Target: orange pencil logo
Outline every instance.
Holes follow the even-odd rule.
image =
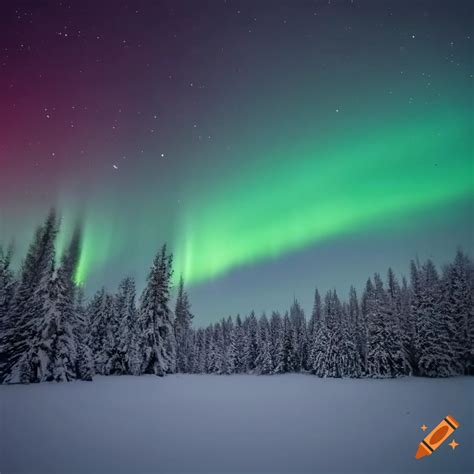
[[[419,445],[418,449],[415,456],[416,459],[431,455],[459,426],[459,423],[450,415],[449,415],[441,421],[423,440]]]

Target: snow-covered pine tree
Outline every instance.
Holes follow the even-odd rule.
[[[328,348],[330,339],[326,322],[323,318],[317,325],[315,329],[309,357],[310,363],[310,371],[319,377],[326,377],[328,372],[327,359]]]
[[[421,270],[419,302],[416,308],[417,336],[416,344],[419,357],[417,366],[419,375],[431,377],[444,377],[456,375],[459,363],[456,359],[455,352],[450,342],[450,336],[445,316],[441,312],[441,305],[442,293],[440,281],[435,267],[432,261],[428,260],[423,266]]]
[[[205,329],[199,328],[195,331],[194,348],[195,355],[193,358],[193,373],[202,374],[206,372],[206,350]]]
[[[80,254],[81,236],[80,229],[76,229],[69,247],[64,254],[56,274],[50,282],[49,286],[48,305],[44,319],[40,322],[40,326],[37,350],[42,352],[42,358],[47,361],[47,373],[43,374],[41,381],[51,381],[62,382],[75,380],[77,376],[77,349],[74,331],[78,323],[75,303],[76,299],[76,289],[74,278]]]
[[[290,318],[292,330],[293,345],[295,365],[293,370],[296,372],[300,372],[304,367],[304,361],[306,360],[307,348],[306,319],[303,311],[298,301],[295,298],[290,309]]]
[[[314,336],[315,331],[318,325],[321,320],[322,314],[322,303],[320,295],[317,287],[315,290],[313,304],[312,313],[308,323],[307,334],[308,332],[308,339],[311,341]]]
[[[77,289],[75,309],[76,315],[76,323],[74,329],[75,342],[77,351],[76,366],[76,378],[85,381],[91,381],[94,374],[94,365],[91,348],[89,347],[88,342],[91,325],[84,304],[84,292],[82,286]]]
[[[470,294],[469,302],[470,310],[467,317],[468,318],[467,325],[467,345],[466,358],[465,373],[468,375],[474,375],[474,262],[471,260],[469,260],[468,273],[469,280]]]
[[[228,332],[227,337],[228,339],[225,348],[225,360],[224,373],[229,375],[236,373],[237,357],[237,340],[236,342],[237,334],[233,322],[229,317],[227,325],[227,330]]]
[[[358,351],[356,340],[357,335],[356,328],[356,321],[349,316],[349,307],[344,307],[342,313],[342,317],[340,323],[340,329],[342,337],[342,346],[340,362],[341,366],[341,376],[344,377],[358,378],[362,376],[363,372],[363,366],[359,350]]]
[[[366,338],[366,323],[364,320],[363,315],[358,300],[356,289],[351,285],[349,295],[349,304],[348,308],[349,324],[354,335],[354,340],[361,364],[361,369],[363,374],[365,368]]]
[[[406,360],[402,346],[400,333],[397,329],[398,325],[394,323],[394,317],[392,313],[388,295],[383,286],[382,280],[378,274],[374,275],[374,287],[369,279],[366,289],[367,313],[368,334],[367,339],[367,372],[369,376],[378,378],[391,377],[396,377],[407,374],[408,370],[408,364]]]
[[[237,315],[235,324],[234,328],[235,338],[235,350],[236,354],[235,365],[235,373],[244,373],[246,370],[246,362],[244,358],[244,350],[246,345],[245,340],[245,332],[240,315]]]
[[[211,342],[209,347],[208,362],[208,372],[212,374],[220,374],[225,373],[225,369],[224,358],[225,356],[224,339],[222,324],[219,322],[212,326],[212,337]]]
[[[205,362],[204,369],[203,373],[210,373],[212,364],[214,359],[213,360],[214,341],[213,343],[214,335],[214,330],[213,325],[208,325],[205,330],[204,344],[203,351],[203,358]]]
[[[100,352],[100,359],[103,365],[103,375],[109,375],[120,374],[121,367],[117,349],[118,333],[119,322],[116,307],[116,300],[115,295],[106,293],[105,298],[105,303],[102,316],[104,324],[104,328],[105,332],[103,341],[103,345]]]
[[[51,282],[54,274],[55,258],[55,242],[58,229],[58,224],[55,211],[53,209],[48,216],[44,225],[37,230],[34,241],[29,251],[22,270],[22,278],[14,301],[12,326],[10,334],[11,338],[9,350],[7,354],[9,372],[6,378],[7,383],[24,383],[39,382],[46,379],[48,375],[48,367],[49,359],[43,356],[49,348],[42,346],[43,340],[47,335],[40,333],[51,302]]]
[[[0,384],[6,375],[7,361],[6,359],[7,349],[9,343],[7,339],[9,333],[11,313],[10,312],[15,291],[16,282],[14,274],[10,267],[13,250],[11,246],[5,253],[4,250],[0,244]]]
[[[18,382],[18,372],[13,376],[12,371],[21,355],[26,350],[29,336],[26,323],[28,322],[27,311],[31,311],[34,307],[34,291],[38,284],[40,276],[38,264],[41,257],[42,236],[44,232],[43,226],[39,226],[36,230],[25,259],[22,264],[19,281],[9,311],[2,339],[3,380],[8,383],[9,381]]]
[[[248,373],[254,373],[256,366],[256,361],[258,354],[258,323],[255,315],[253,310],[246,319],[244,326],[245,331],[244,348],[245,371]]]
[[[127,277],[120,283],[117,295],[115,297],[115,304],[110,318],[107,323],[108,332],[107,330],[108,337],[106,341],[106,351],[108,355],[106,366],[106,373],[119,375],[124,374],[136,375],[140,373],[140,363],[139,342],[138,321],[135,303],[136,294],[135,283],[132,277]]]
[[[380,285],[376,290],[370,278],[367,282],[363,297],[363,302],[364,318],[367,323],[367,341],[366,364],[366,372],[367,376],[376,378],[389,377],[388,368],[389,363],[388,356],[385,346],[385,340],[386,336],[384,328],[383,314],[383,307],[385,299],[385,295],[380,290]]]
[[[34,237],[21,268],[19,281],[4,324],[3,331],[0,335],[2,370],[2,383],[11,381],[18,382],[18,372],[13,379],[12,374],[12,370],[21,355],[26,349],[28,341],[25,324],[24,313],[29,306],[33,301],[33,289],[37,286],[39,275],[37,264],[40,257],[40,251],[41,239],[44,228],[41,226],[36,229]]]
[[[196,329],[195,329],[191,327],[190,334],[190,338],[191,344],[189,362],[189,373],[193,374],[196,373],[196,362],[198,359],[197,345],[196,341],[197,333]]]
[[[141,298],[139,314],[140,325],[142,332],[141,372],[147,374],[153,374],[161,376],[176,371],[176,343],[174,334],[173,319],[169,305],[172,270],[172,256],[167,254],[166,246],[163,246],[155,258],[147,280],[147,283]]]
[[[192,345],[191,344],[191,327],[193,316],[190,310],[190,306],[187,293],[184,289],[184,282],[182,276],[179,283],[175,311],[175,318],[174,323],[175,327],[176,347],[177,372],[186,373],[190,371],[190,361]]]
[[[466,373],[471,370],[474,363],[472,356],[474,350],[469,339],[469,327],[472,323],[474,309],[472,303],[472,263],[466,255],[460,250],[458,250],[453,263],[446,268],[443,278],[443,289],[442,310],[445,316],[451,347],[454,352],[451,369],[452,373],[461,374]]]
[[[280,345],[281,340],[282,341],[281,335],[282,331],[282,318],[278,312],[273,312],[270,321],[270,336],[271,344],[270,348],[272,361],[273,365],[272,369],[273,373],[280,362],[279,356],[282,352]]]
[[[141,346],[140,348],[141,335],[138,316],[138,312],[136,306],[136,287],[134,279],[130,277],[125,280],[123,290],[123,306],[118,308],[119,314],[119,318],[121,322],[120,333],[122,335],[121,340],[124,345],[121,346],[121,352],[125,354],[125,365],[126,373],[132,375],[139,375],[141,367]]]
[[[411,348],[412,352],[412,367],[414,375],[419,375],[418,365],[417,365],[421,355],[419,352],[418,341],[420,340],[417,333],[419,324],[418,325],[419,315],[421,311],[422,297],[422,272],[417,259],[416,263],[413,259],[410,263],[410,316],[413,322],[412,344]]]
[[[263,375],[267,375],[272,373],[273,369],[273,363],[271,355],[271,347],[270,328],[267,317],[263,315],[259,322],[259,339],[258,337],[259,344],[258,353],[256,361],[256,373]]]
[[[414,345],[415,345],[415,332],[413,316],[411,312],[411,293],[405,278],[403,277],[400,291],[401,305],[401,317],[400,324],[402,345],[409,368],[411,373],[413,373],[416,367],[416,361]]]
[[[402,311],[402,294],[400,286],[392,269],[390,267],[387,274],[387,295],[388,299],[387,306],[387,318],[386,323],[388,338],[388,344],[394,365],[393,370],[394,376],[403,375],[410,375],[412,372],[412,368],[407,358],[406,352],[404,349],[402,329],[403,320]]]
[[[113,301],[111,296],[106,294],[105,289],[101,288],[94,296],[90,302],[86,311],[87,317],[90,323],[90,334],[88,344],[91,350],[93,362],[94,373],[100,375],[104,375],[106,371],[105,370],[106,359],[104,353],[104,348],[107,332],[106,305],[111,305]]]
[[[280,336],[276,354],[276,361],[273,373],[281,373],[294,372],[296,366],[295,353],[293,343],[293,334],[291,322],[288,313],[285,313],[282,323],[282,330]]]
[[[326,365],[325,377],[341,377],[346,374],[343,373],[343,361],[346,356],[343,352],[344,350],[344,345],[342,329],[342,306],[335,290],[327,293],[324,302],[324,321],[327,329],[328,339],[325,365]]]

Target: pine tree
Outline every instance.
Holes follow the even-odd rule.
[[[442,310],[445,315],[447,328],[449,335],[450,345],[454,353],[451,368],[452,372],[458,374],[468,373],[474,362],[472,358],[473,351],[472,344],[469,343],[469,326],[472,325],[473,312],[472,297],[472,284],[470,280],[470,272],[472,275],[472,264],[466,255],[460,250],[458,250],[453,263],[446,269],[443,281],[443,306]]]
[[[193,316],[191,313],[187,294],[184,290],[184,284],[182,276],[179,283],[179,284],[175,310],[175,327],[176,345],[177,371],[181,373],[186,373],[190,371],[191,343],[191,327]]]
[[[121,291],[123,296],[118,307],[119,318],[121,323],[120,328],[121,339],[120,351],[125,357],[124,363],[125,373],[132,375],[138,375],[140,371],[141,358],[140,357],[140,332],[138,314],[136,307],[136,286],[133,278],[129,277],[123,281]]]
[[[293,345],[293,331],[288,313],[286,313],[283,319],[282,329],[276,353],[276,361],[273,373],[281,373],[294,372],[296,366],[295,353]]]
[[[375,287],[370,280],[367,282],[365,297],[367,314],[367,355],[366,364],[367,375],[378,378],[395,377],[407,374],[408,370],[408,365],[403,350],[401,340],[401,336],[394,321],[394,317],[391,311],[389,299],[387,294],[383,287],[383,283],[379,275],[375,274],[374,279]]]
[[[268,322],[265,317],[266,323],[261,321],[260,330],[260,336],[259,340],[260,342],[258,354],[256,361],[256,373],[264,375],[271,374],[273,370],[273,364],[271,354],[271,344],[269,327]]]
[[[349,319],[348,323],[351,328],[350,330],[353,331],[353,337],[360,362],[362,373],[365,369],[366,341],[366,322],[364,321],[363,314],[359,305],[356,289],[352,286],[350,288],[348,313]]]
[[[245,342],[245,331],[241,320],[240,315],[237,315],[234,329],[235,337],[235,351],[236,355],[235,362],[235,373],[244,373],[246,370],[246,362],[244,358]]]
[[[243,348],[244,354],[243,353],[245,368],[244,370],[249,373],[253,373],[256,368],[256,361],[258,354],[258,324],[257,320],[253,311],[252,311],[248,318],[247,317],[244,326],[244,346]]]
[[[107,374],[129,374],[134,375],[138,374],[140,370],[138,323],[135,301],[136,293],[134,280],[128,276],[120,283],[118,292],[114,300],[114,304],[107,323],[107,336],[105,350],[107,354],[106,371]]]
[[[202,356],[205,362],[204,365],[203,373],[211,373],[213,361],[214,339],[214,330],[213,325],[206,326],[205,332],[203,352]]]
[[[224,340],[222,325],[218,321],[212,328],[212,335],[209,348],[208,361],[208,372],[212,374],[220,374],[225,373],[224,359],[225,355]]]
[[[21,355],[26,350],[29,339],[29,333],[27,329],[28,318],[27,311],[31,311],[34,307],[34,291],[38,285],[40,275],[39,268],[39,263],[41,256],[42,237],[44,232],[43,226],[39,226],[36,230],[20,272],[20,279],[12,302],[10,308],[2,341],[2,357],[3,361],[4,380],[18,382],[19,376],[18,369],[13,377],[12,371]]]
[[[206,369],[206,355],[205,348],[206,350],[205,330],[201,328],[196,330],[195,336],[194,351],[195,355],[193,358],[193,373],[200,374],[205,373]]]
[[[55,241],[58,230],[58,225],[55,212],[52,210],[43,226],[38,229],[23,266],[22,277],[13,305],[12,313],[13,317],[9,334],[10,342],[7,352],[8,362],[8,373],[6,379],[8,383],[22,383],[39,382],[48,378],[48,369],[49,359],[44,355],[50,348],[42,344],[48,335],[41,332],[51,304],[51,283],[53,278],[55,262]]]
[[[324,321],[326,326],[328,338],[326,356],[326,368],[324,376],[329,377],[341,377],[348,374],[343,373],[344,366],[343,361],[346,356],[344,353],[344,343],[342,329],[342,306],[335,291],[327,293],[324,304]]]
[[[280,346],[282,330],[283,331],[281,315],[277,312],[273,312],[270,321],[270,338],[271,344],[270,349],[271,353],[271,357],[273,364],[272,371],[274,372],[277,367],[281,361],[279,359],[279,355],[282,351]]]
[[[5,254],[1,245],[0,247],[0,383],[2,383],[7,371],[7,363],[6,356],[9,343],[7,337],[9,333],[11,315],[10,314],[13,299],[16,285],[14,274],[10,267],[13,250],[11,246]]]
[[[93,379],[94,371],[94,364],[91,349],[88,344],[88,340],[91,325],[84,305],[84,292],[82,288],[78,288],[76,299],[75,310],[77,317],[74,329],[74,337],[77,350],[76,367],[76,378],[85,381],[90,381]]]
[[[290,309],[290,318],[292,330],[292,338],[293,340],[292,345],[294,352],[294,358],[295,362],[293,370],[296,372],[300,372],[304,367],[304,362],[306,359],[307,348],[306,333],[306,322],[303,310],[296,299],[295,299]]]
[[[308,323],[308,336],[311,340],[313,338],[318,325],[321,320],[322,314],[322,304],[320,295],[318,289],[315,289],[313,307],[311,317]]]
[[[76,287],[74,281],[74,275],[79,259],[81,240],[80,230],[76,229],[71,244],[64,255],[56,275],[51,281],[49,286],[48,305],[44,320],[40,324],[40,332],[41,336],[38,348],[42,350],[42,358],[48,360],[48,373],[43,375],[41,380],[61,382],[75,380],[77,375],[77,348],[74,330],[78,322],[77,318],[75,301],[76,297]]]
[[[405,278],[403,278],[400,293],[401,302],[400,325],[402,346],[409,368],[409,372],[413,374],[416,369],[415,340],[415,327],[413,317],[411,310],[411,292]]]
[[[104,353],[104,347],[107,334],[107,321],[106,316],[107,306],[113,305],[113,300],[111,296],[106,294],[104,288],[103,288],[95,294],[90,303],[87,309],[87,318],[90,322],[90,335],[88,345],[90,347],[92,355],[94,373],[101,375],[106,373],[105,367],[106,363],[106,359]]]
[[[385,337],[383,319],[383,311],[384,297],[379,288],[376,290],[370,278],[367,282],[364,294],[364,302],[365,318],[367,322],[367,343],[366,366],[367,375],[370,377],[385,377],[389,376],[388,371],[388,355],[385,349]]]
[[[329,342],[330,341],[329,332],[325,320],[321,320],[317,325],[314,334],[310,352],[310,371],[314,374],[320,377],[326,377],[328,372],[327,357]]]
[[[229,375],[236,373],[237,361],[237,332],[230,317],[229,317],[228,326],[228,341],[226,345],[225,351],[225,362],[224,373]]]
[[[141,369],[142,373],[162,376],[175,371],[176,367],[176,344],[172,317],[172,313],[169,307],[169,299],[172,271],[172,255],[167,255],[166,246],[163,246],[161,250],[156,256],[147,280],[147,284],[141,298],[139,315],[142,334],[142,342]]]
[[[411,366],[407,357],[407,353],[404,348],[404,338],[402,334],[403,328],[404,317],[402,313],[403,309],[402,298],[402,291],[393,271],[390,267],[387,276],[387,318],[386,323],[388,335],[388,343],[394,364],[393,370],[395,376],[402,375],[409,375],[413,372]]]
[[[428,260],[421,270],[420,286],[419,293],[419,300],[416,308],[417,336],[416,344],[418,356],[418,367],[419,375],[433,377],[444,377],[456,374],[457,365],[454,351],[450,343],[449,331],[446,323],[446,319],[441,312],[441,288],[439,278],[435,267],[431,260]]]

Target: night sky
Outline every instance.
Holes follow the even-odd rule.
[[[361,289],[369,274],[392,267],[398,274],[407,273],[409,259],[431,257],[441,264],[452,258],[458,245],[471,254],[474,247],[472,220],[474,187],[472,102],[473,66],[472,1],[312,1],[306,0],[228,1],[52,1],[1,1],[0,14],[0,243],[14,239],[18,265],[37,225],[54,205],[64,218],[57,248],[63,248],[78,218],[84,222],[84,241],[77,278],[90,293],[104,284],[112,291],[123,276],[133,275],[141,289],[155,251],[166,241],[175,255],[176,276],[183,272],[198,325],[231,314],[287,309],[295,295],[309,312],[315,285],[322,291],[335,287],[345,297],[351,282]]]

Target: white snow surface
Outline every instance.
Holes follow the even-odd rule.
[[[442,379],[407,378],[383,380],[361,379],[322,379],[308,375],[287,374],[276,376],[235,375],[231,376],[198,375],[97,377],[93,382],[51,383],[32,385],[0,386],[0,473],[41,473],[265,473],[472,473],[474,469],[474,420],[473,415],[474,377]],[[450,413],[461,423],[453,437],[460,445],[454,450],[445,443],[432,455],[419,460],[414,458],[417,447],[426,434],[419,427],[425,423],[430,430]]]

